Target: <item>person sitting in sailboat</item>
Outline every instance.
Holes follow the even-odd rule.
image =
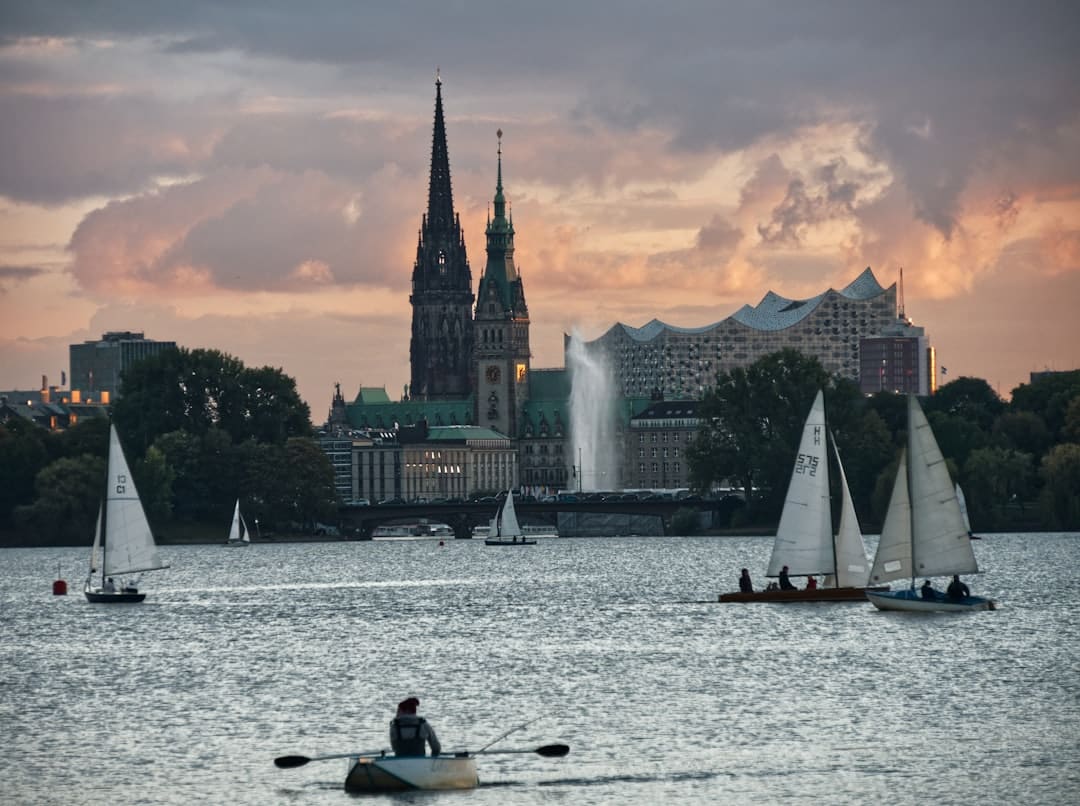
[[[795,588],[794,584],[790,581],[789,574],[789,567],[785,564],[781,570],[778,577],[779,579],[779,586],[781,590],[794,590]]]
[[[954,575],[952,580],[948,586],[946,593],[949,599],[955,601],[961,601],[970,596],[970,591],[967,585],[960,580],[958,575]]]
[[[926,579],[920,589],[921,595],[922,598],[928,600],[936,600],[937,596],[937,593],[933,587],[929,579]]]
[[[811,575],[807,579],[806,590],[813,590],[817,589],[818,585],[817,581],[815,577]]]
[[[112,577],[108,577],[102,587],[102,591],[106,593],[116,593],[116,588],[115,583]]]
[[[441,753],[441,745],[433,729],[427,721],[416,713],[420,701],[415,697],[410,697],[399,703],[396,716],[390,723],[390,742],[396,756],[425,756],[425,743],[430,745],[432,757],[437,756]]]

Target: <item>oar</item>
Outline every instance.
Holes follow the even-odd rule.
[[[274,759],[274,764],[280,768],[293,768],[303,766],[311,762],[316,761],[355,757],[376,757],[387,754],[385,750],[379,750],[377,751],[355,752],[309,757],[302,755],[287,755],[278,757]]]
[[[570,749],[568,745],[562,744],[550,744],[531,749],[481,750],[472,752],[464,751],[440,754],[449,757],[461,757],[496,754],[515,754],[534,753],[544,757],[562,757],[567,755]],[[357,757],[377,757],[385,755],[385,751],[354,752],[311,757],[300,755],[287,755],[274,758],[274,764],[280,768],[288,769],[303,766],[313,761]]]
[[[567,755],[570,749],[568,745],[564,744],[551,744],[532,749],[520,749],[490,750],[482,749],[467,754],[475,756],[479,755],[525,753],[534,753],[544,757],[562,757]]]
[[[483,751],[510,735],[525,728],[542,718],[542,715],[512,728],[481,747],[480,751],[475,751],[478,753]]]

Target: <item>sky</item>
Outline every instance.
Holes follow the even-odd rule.
[[[640,327],[654,318],[683,328],[712,324],[772,292],[800,299],[849,284],[868,265],[885,287],[902,277],[906,314],[928,334],[948,375],[985,378],[1004,398],[1033,371],[1080,369],[1080,6],[1071,2],[897,2],[547,1],[528,5],[482,0],[367,2],[6,0],[0,6],[0,389],[32,389],[68,370],[68,346],[119,329],[231,354],[250,367],[270,365],[294,378],[317,423],[326,417],[336,382],[350,401],[361,386],[384,386],[395,400],[409,380],[410,280],[427,192],[436,72],[441,77],[455,206],[462,220],[475,291],[485,263],[484,227],[496,180],[496,131],[502,129],[503,179],[516,230],[516,261],[530,306],[533,367],[562,367],[564,332],[594,339],[617,322]]]

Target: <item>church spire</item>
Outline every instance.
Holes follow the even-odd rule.
[[[427,219],[429,224],[436,229],[448,228],[453,222],[453,207],[451,182],[445,124],[441,93],[441,78],[437,70],[435,112],[432,142]]]
[[[469,397],[474,331],[471,311],[474,300],[471,276],[460,222],[453,209],[446,131],[441,92],[441,78],[437,73],[435,112],[433,129],[428,204],[427,211],[422,220],[413,270],[410,300],[413,310],[410,350],[411,374],[410,395],[417,400],[460,400]]]

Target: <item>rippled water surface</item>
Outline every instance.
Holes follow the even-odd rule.
[[[346,762],[337,759],[279,771],[271,759],[289,753],[316,755],[381,749],[396,702],[415,693],[447,749],[478,749],[512,727],[540,717],[491,749],[527,749],[558,740],[573,748],[562,760],[521,753],[480,757],[481,787],[474,792],[361,797],[362,802],[519,804],[786,803],[1062,803],[1074,796],[1080,781],[1080,573],[1080,535],[991,535],[974,546],[985,574],[967,579],[975,593],[999,600],[998,612],[926,615],[880,613],[868,604],[717,605],[716,594],[735,589],[738,568],[748,566],[760,585],[771,538],[659,538],[549,539],[532,548],[486,547],[479,541],[421,541],[163,547],[172,569],[145,577],[146,602],[135,606],[89,605],[80,592],[88,549],[0,549],[0,760],[4,803],[96,804],[287,803],[311,806],[356,802],[341,790]],[[71,590],[65,598],[50,595],[58,565]]]

